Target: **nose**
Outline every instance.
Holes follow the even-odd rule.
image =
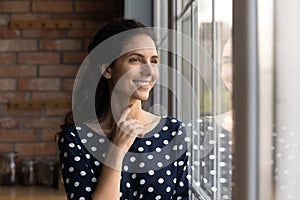
[[[149,61],[145,62],[141,67],[141,74],[145,76],[149,76],[153,74],[154,72],[154,70],[153,63],[152,63]]]

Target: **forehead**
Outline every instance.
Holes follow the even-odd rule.
[[[145,50],[150,51],[156,51],[156,47],[154,42],[152,38],[150,36],[143,34],[138,34],[140,35],[135,35],[129,38],[125,41],[122,49],[122,53],[120,54],[125,54],[130,52],[137,51]]]

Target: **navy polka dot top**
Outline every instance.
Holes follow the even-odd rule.
[[[171,117],[163,117],[156,127],[142,138],[136,138],[136,139],[126,155],[123,162],[121,177],[120,183],[120,199],[125,200],[147,199],[152,200],[161,199],[165,200],[172,199],[189,199],[189,185],[187,177],[188,173],[187,164],[188,160],[186,152],[187,148],[185,141],[186,134],[184,124]],[[58,143],[60,151],[60,162],[64,184],[68,199],[77,199],[84,200],[91,199],[91,194],[96,186],[103,163],[105,156],[106,149],[110,144],[110,140],[105,136],[97,133],[85,125],[79,126],[70,126],[64,128],[60,135]]]

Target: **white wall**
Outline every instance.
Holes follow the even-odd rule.
[[[299,190],[300,181],[300,100],[300,27],[298,22],[300,17],[300,0],[276,0],[275,20],[276,22],[276,50],[275,54],[276,70],[276,132],[278,135],[276,141],[277,148],[276,151],[276,189],[277,199],[296,200],[300,199],[300,188]]]
[[[153,9],[152,0],[125,0],[124,3],[124,14],[125,18],[131,18],[136,19],[148,26],[152,26],[152,15]]]

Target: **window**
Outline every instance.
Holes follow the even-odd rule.
[[[158,88],[156,92],[161,95],[157,101],[162,102],[162,107],[170,114],[175,115],[185,121],[204,121],[208,119],[210,132],[202,127],[196,127],[196,131],[212,137],[203,138],[195,137],[192,143],[190,151],[191,185],[192,192],[191,199],[241,199],[245,200],[290,199],[299,199],[300,195],[298,187],[300,178],[299,159],[297,155],[299,151],[299,114],[298,110],[299,94],[299,63],[298,59],[299,49],[299,36],[300,30],[295,19],[299,18],[299,1],[295,0],[236,1],[232,0],[169,0],[164,1],[154,0],[154,26],[172,29],[177,32],[165,39],[172,52],[163,54],[163,63],[173,68],[176,73],[163,73],[164,81],[172,87],[171,97]],[[216,144],[207,158],[211,162],[205,162],[205,151],[198,151],[211,143]],[[232,129],[232,115],[222,115],[229,112],[234,108],[235,113],[235,133]],[[227,155],[221,153],[227,150],[223,148],[222,141],[228,142],[231,150]],[[222,130],[229,130],[231,138],[227,140],[220,140],[224,135]],[[230,72],[234,72],[234,80],[231,73],[226,78],[226,68],[227,64],[231,65]],[[227,165],[231,166],[230,172],[222,169]],[[211,176],[207,176],[207,169],[213,170]],[[232,92],[232,81],[236,82],[233,94]],[[231,86],[226,82],[231,79]],[[230,101],[233,95],[234,104]],[[182,80],[188,81],[186,86]],[[221,115],[221,123],[217,122]],[[223,178],[224,173],[229,176]],[[232,63],[232,53],[234,56]]]
[[[164,31],[161,32],[159,41],[163,40],[169,51],[160,51],[162,65],[169,66],[169,71],[162,70],[160,76],[163,77],[160,84],[167,86],[167,89],[162,87],[156,88],[156,96],[160,96],[153,102],[159,102],[163,109],[158,109],[157,112],[164,112],[175,116],[185,122],[188,130],[189,151],[190,155],[189,166],[190,167],[191,199],[203,199],[207,200],[226,199],[232,199],[232,176],[233,142],[231,97],[232,71],[231,47],[232,17],[232,4],[231,0],[222,1],[218,0],[209,1],[205,0],[180,0],[176,1],[154,1],[154,27],[173,29],[169,33],[167,38]],[[227,70],[227,80],[224,79],[224,70]],[[223,56],[226,48],[227,54],[225,60]],[[229,68],[225,69],[224,66]]]

